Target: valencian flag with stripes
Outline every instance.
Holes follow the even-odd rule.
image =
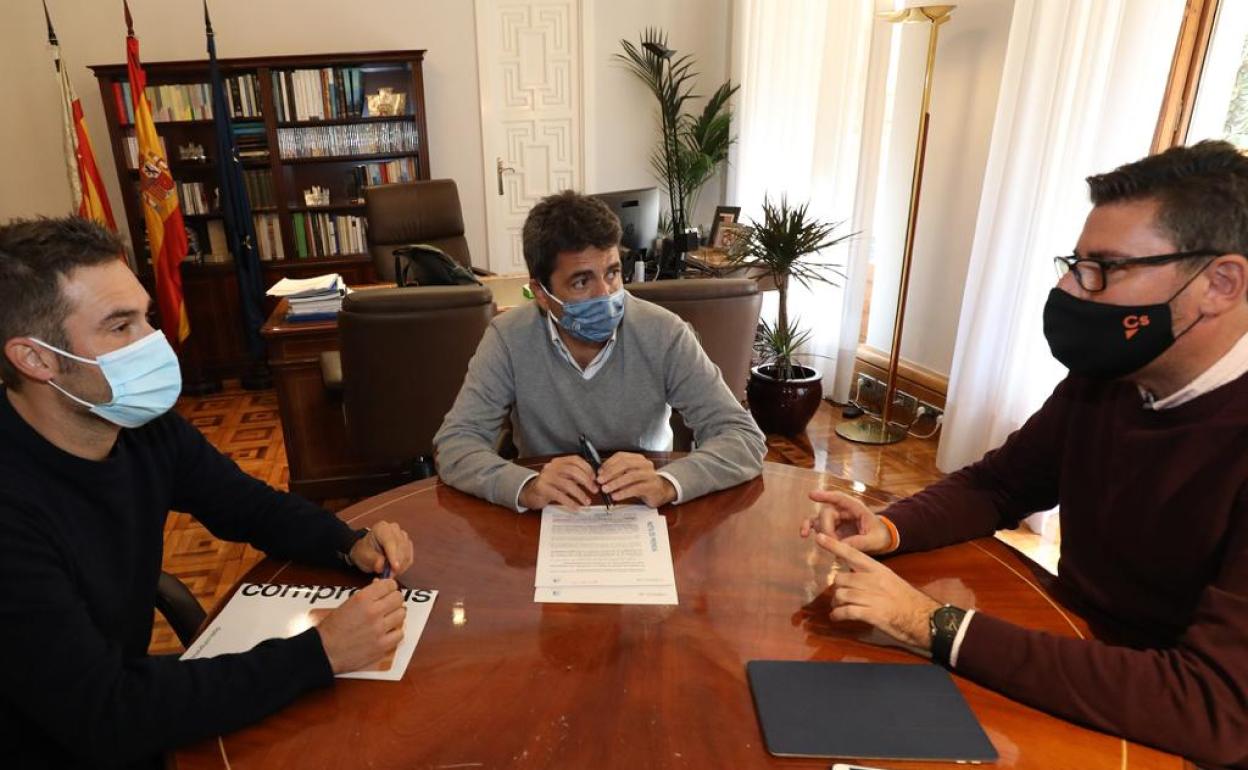
[[[130,10],[125,2],[127,65],[134,117],[134,128],[137,139],[140,195],[155,281],[155,289],[162,330],[175,350],[189,336],[190,327],[183,297],[180,267],[188,248],[187,240],[174,182],[153,120],[149,103],[145,93],[146,77],[140,62],[138,41],[134,34]]]
[[[205,0],[204,14],[210,69],[213,115],[218,163],[220,205],[230,250],[233,254],[240,295],[244,337],[254,365],[263,365],[265,358],[265,345],[260,333],[264,320],[264,286],[257,248],[258,242],[233,130],[225,87],[216,54],[215,39]]]
[[[44,7],[50,45],[61,91],[61,103],[63,115],[63,137],[67,174],[73,200],[74,209],[78,216],[95,221],[116,232],[116,225],[94,154],[86,126],[81,103],[73,88],[61,59],[59,46],[45,1]]]

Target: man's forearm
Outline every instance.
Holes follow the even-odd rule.
[[[526,481],[535,475],[533,470],[516,464],[503,458],[494,451],[493,447],[481,444],[468,437],[448,437],[439,444],[436,459],[438,474],[443,482],[461,491],[513,510],[518,509],[520,492]]]
[[[1240,648],[1198,650],[1183,648],[1140,650],[1028,630],[978,612],[960,643],[956,672],[1024,703],[1103,731],[1212,764],[1228,765],[1248,758],[1248,718],[1242,703],[1246,674]],[[1188,632],[1188,638],[1202,638],[1205,634]]]

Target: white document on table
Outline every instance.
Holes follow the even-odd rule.
[[[295,636],[318,624],[328,613],[342,604],[358,589],[338,586],[330,586],[244,583],[209,626],[180,658],[184,660],[213,657],[223,654],[245,652],[265,640]],[[369,669],[335,675],[341,678],[397,681],[402,678],[424,629],[438,592],[424,589],[400,588],[406,609],[403,638],[393,654]]]
[[[677,604],[677,597],[670,546],[665,519],[653,508],[642,506],[614,506],[611,510],[596,505],[572,512],[557,505],[543,508],[535,584],[535,602],[635,604]]]

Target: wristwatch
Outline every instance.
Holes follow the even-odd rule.
[[[931,636],[931,653],[933,662],[947,668],[951,665],[950,661],[954,641],[967,611],[949,604],[947,604],[933,611],[929,618],[929,628]]]
[[[363,528],[358,530],[353,530],[346,540],[343,544],[344,548],[338,552],[338,556],[346,566],[354,568],[355,565],[351,558],[350,553],[356,544],[370,533],[369,528]]]

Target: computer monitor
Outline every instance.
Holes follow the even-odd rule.
[[[621,245],[634,252],[648,252],[658,235],[658,228],[660,208],[660,196],[657,186],[623,191],[596,193],[591,195],[607,204],[620,220],[622,231]]]

